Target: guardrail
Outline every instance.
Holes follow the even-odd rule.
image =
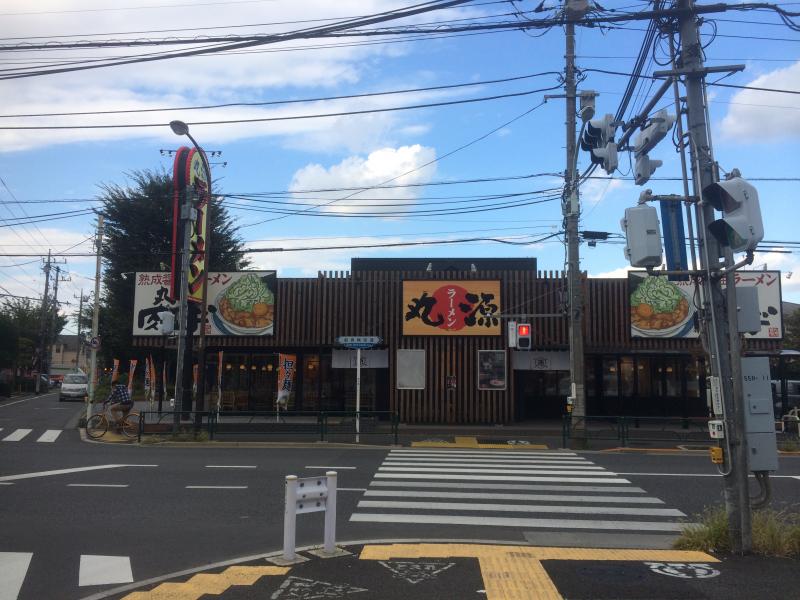
[[[562,447],[567,448],[569,439],[596,440],[617,440],[623,448],[639,442],[708,442],[710,439],[708,431],[708,417],[595,416],[578,417],[565,414],[562,419]]]
[[[178,411],[182,417],[180,428],[181,433],[193,433],[196,438],[200,431],[207,431],[209,440],[217,439],[221,436],[236,435],[267,436],[275,435],[283,437],[290,436],[306,441],[351,441],[360,442],[360,436],[368,437],[388,436],[393,444],[398,445],[399,415],[390,411],[235,411],[219,413],[215,411],[194,412]],[[142,411],[139,427],[139,441],[146,435],[169,435],[173,433],[175,411],[167,412]]]

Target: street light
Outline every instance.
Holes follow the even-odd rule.
[[[187,218],[184,226],[183,248],[181,262],[180,328],[178,342],[176,372],[176,401],[183,404],[183,373],[185,369],[186,336],[188,329],[188,288],[189,254],[191,231],[191,218]],[[204,402],[205,374],[205,325],[207,317],[207,282],[203,287],[203,293],[200,324],[200,339],[198,361],[198,388],[199,394],[197,408],[202,408]],[[189,127],[184,121],[174,120],[169,123],[172,132],[179,136],[187,136],[192,143],[196,151],[200,154],[207,182],[208,204],[207,210],[210,211],[211,193],[211,176],[210,167],[204,152],[189,131]],[[204,250],[206,257],[205,271],[207,276],[210,255],[210,233],[207,229]],[[179,423],[178,411],[176,411],[174,420],[176,429]],[[190,211],[181,210],[181,219],[186,218]]]

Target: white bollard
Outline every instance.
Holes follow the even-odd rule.
[[[337,481],[337,474],[334,470],[326,472],[327,484],[327,494],[325,510],[324,535],[324,551],[332,555],[336,549],[335,543],[336,531],[336,503]]]
[[[284,523],[284,536],[283,559],[290,562],[296,558],[295,548],[296,534],[297,484],[297,476],[293,475],[287,475],[285,483],[285,500]]]

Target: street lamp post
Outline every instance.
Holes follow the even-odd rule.
[[[183,402],[184,380],[183,373],[185,368],[186,337],[188,325],[188,282],[191,223],[195,220],[191,214],[192,218],[184,222],[184,235],[181,265],[180,327],[179,331],[176,372],[176,402]],[[200,325],[200,333],[198,359],[198,396],[196,408],[202,410],[204,403],[205,373],[205,352],[206,348],[205,331],[205,326],[207,318],[207,281],[203,286],[203,290]],[[211,172],[205,153],[191,134],[186,123],[178,120],[174,120],[169,123],[171,129],[176,135],[188,137],[196,150],[200,154],[207,182],[208,204],[206,210],[210,211],[211,197]],[[210,232],[206,231],[204,248],[206,276],[210,259]],[[184,205],[188,214],[193,213],[188,191],[184,196]],[[184,218],[184,207],[181,211],[181,218]],[[175,417],[176,428],[180,418]]]

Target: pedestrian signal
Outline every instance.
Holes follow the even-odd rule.
[[[517,347],[521,350],[530,350],[532,345],[531,338],[531,328],[530,324],[517,324]]]

